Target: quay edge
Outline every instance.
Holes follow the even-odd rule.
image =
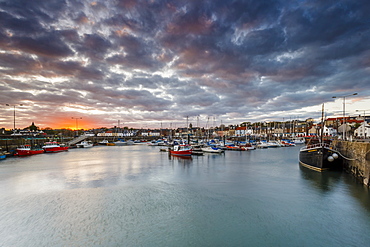
[[[337,140],[332,143],[337,148],[344,157],[343,167],[344,171],[351,174],[355,177],[361,182],[365,185],[369,187],[370,185],[370,143],[361,142],[357,142],[341,141]]]

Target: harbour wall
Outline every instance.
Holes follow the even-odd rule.
[[[340,152],[344,157],[343,169],[347,172],[353,175],[360,181],[366,185],[370,187],[370,143],[360,142],[336,141],[334,141],[334,145]]]

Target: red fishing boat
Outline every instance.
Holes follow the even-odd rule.
[[[56,142],[46,142],[42,148],[43,148],[46,153],[53,152],[57,152],[68,151],[68,146],[62,145]]]
[[[170,151],[171,155],[182,156],[191,156],[192,154],[193,149],[192,148],[190,145],[175,145]]]
[[[44,153],[44,149],[40,148],[31,148],[31,146],[29,145],[23,145],[16,149],[16,153],[13,155],[22,156],[26,156],[38,154]]]

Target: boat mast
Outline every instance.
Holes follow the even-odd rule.
[[[320,143],[323,144],[323,137],[324,121],[324,104],[322,104],[322,109],[321,124],[321,128],[320,139]]]

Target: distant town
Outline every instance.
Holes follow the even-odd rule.
[[[128,137],[132,138],[139,137],[166,137],[181,138],[186,136],[219,138],[220,137],[239,137],[252,136],[275,137],[279,138],[294,136],[308,136],[317,135],[321,130],[322,122],[316,122],[311,118],[304,121],[298,120],[263,122],[245,122],[235,125],[222,125],[208,128],[200,127],[195,127],[190,123],[188,127],[182,128],[170,129],[166,128],[162,129],[137,129],[126,127],[120,127],[114,126],[109,128],[103,127],[89,130],[81,129],[76,130],[68,129],[58,129],[46,128],[40,129],[33,121],[30,126],[21,129],[10,129],[0,128],[0,136],[5,137],[54,137],[57,139],[62,137],[71,138],[82,135],[101,137]],[[362,116],[346,117],[327,118],[324,122],[323,134],[327,136],[341,136],[346,130],[346,136],[356,138],[366,138],[370,136],[370,124],[369,126],[370,117]]]

